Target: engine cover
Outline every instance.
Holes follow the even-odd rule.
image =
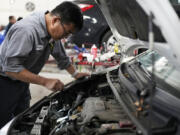
[[[84,123],[89,122],[94,118],[96,118],[103,121],[108,122],[119,122],[117,121],[128,119],[120,105],[114,100],[113,99],[109,99],[98,97],[88,97],[83,105],[83,109],[81,115],[82,118]]]

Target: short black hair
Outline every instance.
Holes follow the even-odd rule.
[[[14,17],[15,16],[9,16],[9,20],[12,20]]]
[[[75,26],[76,31],[79,31],[83,26],[83,16],[80,8],[75,4],[71,2],[64,2],[60,4],[50,12],[52,13],[50,14],[58,16],[61,18],[62,23],[67,24],[73,23]]]
[[[23,18],[22,17],[18,17],[17,20],[18,21],[22,20]]]

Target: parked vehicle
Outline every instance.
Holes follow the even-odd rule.
[[[178,16],[172,7],[168,0],[141,0],[98,0],[98,3],[108,19],[112,31],[124,49],[123,59],[121,64],[115,67],[109,68],[101,72],[92,74],[93,76],[79,79],[65,86],[64,91],[53,93],[41,100],[11,121],[10,126],[4,127],[0,133],[11,135],[21,135],[25,134],[38,135],[107,135],[163,135],[180,135],[180,129],[180,63],[179,59],[180,53],[179,49],[180,24]],[[148,47],[150,43],[150,49],[130,59],[126,58],[126,51],[133,47],[134,49],[139,48],[144,46]],[[119,26],[125,26],[121,30]],[[146,29],[149,23],[150,27]],[[153,40],[153,33],[155,36]]]
[[[109,27],[101,11],[98,6],[95,2],[94,0],[75,0],[74,2],[79,5],[83,13],[84,19],[84,25],[81,31],[71,36],[68,40],[72,43],[74,43],[80,47],[83,45],[81,44],[85,44],[85,47],[89,48],[94,44],[96,44],[97,47],[100,47],[104,42],[111,46],[114,44],[115,40]]]

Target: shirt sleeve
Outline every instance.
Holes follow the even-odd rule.
[[[5,40],[6,40],[4,46],[5,44],[6,50],[4,60],[2,67],[3,68],[3,72],[19,72],[21,71],[26,68],[23,65],[24,62],[28,56],[32,49],[33,44],[32,43],[32,36],[31,36],[29,31],[25,28],[23,28],[13,27],[9,32]]]
[[[55,59],[57,62],[58,67],[61,69],[65,69],[69,67],[71,63],[70,59],[67,55],[64,47],[61,43],[59,39],[58,41],[55,41],[52,52],[51,53],[51,54]]]

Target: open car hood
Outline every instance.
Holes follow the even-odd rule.
[[[158,51],[162,55],[166,57],[174,66],[180,69],[180,52],[179,54],[180,46],[179,47],[180,39],[180,24],[179,19],[176,13],[178,13],[179,9],[179,5],[173,5],[167,0],[117,0],[96,0],[106,18],[108,23],[109,24],[114,35],[117,39],[122,48],[122,52],[126,53],[129,48],[133,46],[144,46],[149,47],[149,29],[148,16],[153,15],[153,21],[154,43],[154,50]]]

